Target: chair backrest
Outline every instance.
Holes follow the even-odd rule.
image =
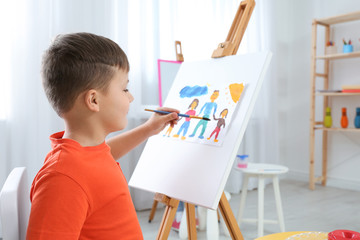
[[[26,167],[17,167],[19,168],[14,168],[7,178],[5,183],[1,191],[0,196],[0,211],[2,227],[3,240],[24,240],[26,237],[26,232],[29,218],[30,210],[29,188],[28,185]]]

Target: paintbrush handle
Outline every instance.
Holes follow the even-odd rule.
[[[184,114],[178,113],[178,116],[183,117],[189,118],[193,118],[205,120],[210,121],[210,119],[197,116]],[[145,109],[145,111],[153,112],[161,114],[169,114],[173,112],[171,112],[159,110]]]

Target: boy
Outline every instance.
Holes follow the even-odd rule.
[[[125,128],[127,121],[126,116],[133,98],[127,88],[129,67],[128,59],[125,54],[117,44],[106,38],[88,33],[77,33],[58,36],[43,56],[42,75],[44,89],[50,103],[59,116],[65,120],[65,131],[51,135],[52,149],[46,158],[43,166],[36,176],[32,184],[30,196],[32,204],[27,234],[27,239],[107,239],[111,240],[120,239],[131,239],[136,240],[143,239],[139,224],[126,182],[119,165],[115,160],[121,157],[149,137],[160,132],[168,124],[175,125],[178,118],[176,109],[162,108],[162,110],[175,112],[167,115],[154,114],[146,123],[132,130],[114,137],[105,142],[105,137],[111,132],[117,131]]]

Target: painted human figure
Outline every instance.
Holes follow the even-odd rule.
[[[211,134],[208,139],[209,141],[214,134],[215,134],[215,137],[214,142],[218,142],[218,136],[221,129],[221,127],[225,128],[225,119],[228,113],[228,109],[224,109],[220,114],[220,118],[216,118],[214,114],[213,116],[214,120],[218,121],[217,124],[216,128],[214,130]]]
[[[210,102],[206,102],[201,109],[199,115],[203,112],[204,115],[202,116],[205,118],[209,118],[210,115],[213,110],[213,115],[215,114],[217,109],[217,105],[215,102],[219,95],[219,90],[215,90],[211,96],[210,97]],[[203,139],[204,137],[203,135],[206,129],[208,122],[209,121],[204,120],[200,120],[196,126],[193,132],[189,137],[194,137],[199,127],[202,126],[202,129],[200,134],[198,137],[198,138]]]
[[[171,126],[169,126],[167,130],[163,136],[166,136],[170,137],[171,131],[172,133],[173,127]]]
[[[172,136],[177,138],[181,134],[182,130],[183,132],[181,139],[181,140],[185,140],[186,138],[185,136],[187,132],[190,125],[190,122],[191,118],[185,118],[185,121],[181,126],[177,134],[176,134]],[[195,110],[198,105],[199,101],[199,100],[195,98],[191,103],[188,108],[191,108],[184,114],[191,115],[196,115],[196,111]]]

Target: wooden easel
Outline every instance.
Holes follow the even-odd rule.
[[[225,42],[219,44],[218,48],[213,52],[212,57],[217,58],[225,56],[235,55],[237,51],[250,18],[255,5],[255,0],[243,0],[240,4]],[[156,240],[164,240],[168,238],[175,215],[179,204],[179,200],[171,198],[165,195],[156,192],[154,199],[155,209],[156,209],[157,202],[161,202],[166,205],[165,209]],[[230,206],[224,193],[222,193],[218,207],[223,217],[232,239],[240,240],[244,240],[239,227]],[[187,219],[188,238],[192,240],[196,239],[195,205],[185,202],[186,215]],[[152,219],[151,215],[149,221]]]
[[[181,42],[179,41],[175,41],[175,45],[176,61],[183,62],[184,60],[183,54],[182,53],[182,49]],[[155,195],[154,200],[149,217],[149,218],[148,222],[150,223],[153,219],[155,214],[158,202],[157,198],[162,199],[161,196],[159,196]],[[176,208],[177,210],[177,207]]]

